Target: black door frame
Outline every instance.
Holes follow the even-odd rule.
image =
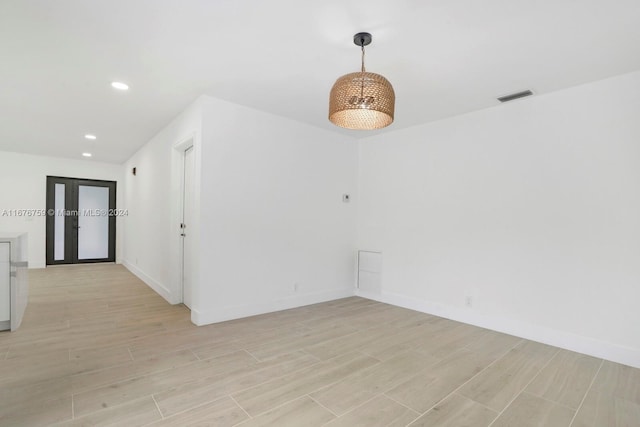
[[[116,191],[117,183],[113,181],[98,180],[52,176],[47,176],[46,195],[46,206],[47,210],[46,223],[46,265],[71,264],[105,262],[115,262],[116,242]],[[78,260],[78,189],[80,185],[104,187],[109,188],[109,219],[108,258]],[[65,249],[64,260],[54,260],[55,202],[55,184],[65,184]]]

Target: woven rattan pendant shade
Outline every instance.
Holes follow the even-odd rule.
[[[379,129],[390,125],[394,119],[395,94],[392,86],[386,78],[378,74],[367,72],[357,72],[348,74],[339,78],[333,86],[330,94],[329,115],[329,121],[343,128],[364,130],[369,129]]]
[[[365,71],[364,66],[364,46],[370,42],[371,36],[365,32],[354,35],[354,42],[362,47],[363,52],[362,65],[362,71],[348,74],[337,79],[330,92],[329,111],[329,120],[336,125],[344,128],[360,130],[368,130],[384,128],[392,123],[394,119],[395,95],[393,88],[389,81],[381,75]]]

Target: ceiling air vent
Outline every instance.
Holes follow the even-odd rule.
[[[503,103],[533,95],[533,91],[529,90],[519,92],[503,96],[497,98],[499,101]]]

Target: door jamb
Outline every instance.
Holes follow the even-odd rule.
[[[184,265],[184,251],[183,240],[180,234],[183,232],[179,225],[182,223],[184,210],[184,163],[185,151],[191,147],[195,150],[196,133],[192,134],[173,145],[174,153],[174,171],[175,169],[174,184],[178,190],[175,193],[177,197],[173,200],[177,199],[174,207],[176,214],[172,225],[174,230],[176,230],[175,239],[176,254],[178,258],[177,267],[177,284],[176,294],[173,299],[177,303],[184,303],[184,277],[183,273]],[[194,150],[194,155],[198,154]]]

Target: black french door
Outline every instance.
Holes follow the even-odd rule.
[[[96,262],[115,262],[116,210],[116,182],[95,180],[47,176],[46,252],[46,265],[87,263]]]

